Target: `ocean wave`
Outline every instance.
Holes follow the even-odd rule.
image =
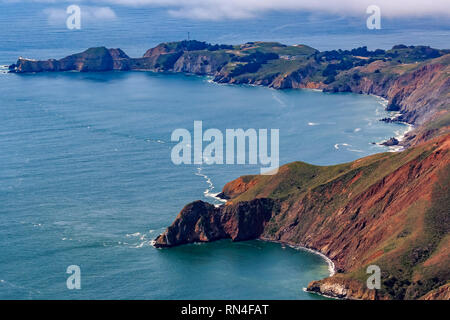
[[[325,260],[328,266],[329,275],[330,277],[334,275],[336,272],[335,265],[333,261],[324,254],[316,250],[308,248],[302,246],[298,246],[287,244],[293,249],[306,251],[318,255]]]
[[[272,91],[272,96],[275,101],[281,106],[284,107],[286,107],[286,103],[280,98],[278,93],[274,91]]]
[[[131,248],[140,248],[154,246],[155,241],[154,239],[157,231],[159,231],[159,234],[163,232],[165,228],[161,228],[161,230],[157,230],[151,229],[146,232],[139,232],[131,233],[124,235],[128,238],[134,238],[135,240],[136,241],[131,240],[130,242],[118,242],[119,245],[124,245]]]
[[[401,123],[407,127],[403,130],[398,130],[394,132],[396,134],[395,138],[399,141],[403,141],[405,138],[406,134],[413,130],[414,128],[414,126],[410,124],[406,123]]]
[[[41,291],[23,286],[22,285],[18,285],[4,279],[0,279],[0,284],[2,285],[9,286],[9,287],[14,289],[23,291],[27,292],[28,295],[31,299],[32,295],[36,295],[41,294]]]
[[[380,104],[385,108],[388,106],[389,101],[386,99],[382,97],[377,95],[371,94],[371,96],[375,97],[379,103]]]
[[[9,66],[5,65],[0,65],[0,74],[8,74],[9,70]]]
[[[327,125],[336,125],[336,122],[319,122],[321,123],[317,122],[308,122],[308,124],[307,122],[308,126],[312,126]]]
[[[365,152],[362,150],[356,149],[352,149],[348,148],[347,150],[352,152],[363,153]]]
[[[221,205],[222,204],[227,202],[227,201],[221,198],[217,197],[220,193],[214,193],[213,191],[215,188],[213,183],[212,182],[210,177],[202,173],[203,168],[199,167],[196,172],[195,175],[203,177],[208,185],[208,187],[203,193],[205,197],[210,198],[214,200],[220,202],[215,204],[217,206],[216,207]]]
[[[339,151],[341,146],[346,147],[347,147],[346,150],[347,151],[359,153],[364,153],[364,151],[363,150],[351,148],[353,146],[347,143],[338,143],[334,145],[334,148]]]
[[[345,143],[338,143],[334,145],[334,148],[337,150],[341,149],[340,148],[340,146],[344,146],[348,147],[352,145]]]
[[[150,142],[155,143],[163,144],[167,143],[163,140],[159,139],[154,139],[149,138],[145,139],[146,142]],[[129,138],[131,138],[130,136]]]
[[[402,122],[399,122],[398,124],[406,127],[403,130],[401,129],[394,131],[395,139],[396,139],[400,142],[402,142],[405,138],[408,133],[414,129],[414,126],[410,124]],[[405,149],[403,146],[395,145],[393,146],[388,146],[388,152],[399,152],[404,150]],[[385,140],[375,143],[380,146],[384,146],[381,144],[383,143],[387,140]]]

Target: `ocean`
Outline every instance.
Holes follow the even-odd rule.
[[[309,90],[277,90],[261,87],[214,84],[209,78],[189,75],[142,72],[15,74],[0,73],[0,299],[323,299],[302,290],[310,281],[327,277],[330,268],[323,258],[310,252],[261,241],[234,243],[228,241],[184,246],[167,250],[156,250],[150,242],[171,223],[184,205],[197,199],[217,203],[211,195],[220,191],[224,184],[242,175],[259,173],[258,165],[174,165],[171,160],[171,133],[178,128],[193,130],[194,121],[202,120],[204,128],[280,129],[280,164],[298,160],[320,165],[343,163],[374,153],[393,150],[371,143],[402,135],[410,127],[400,124],[379,122],[381,118],[392,116],[384,110],[386,102],[377,97],[344,93],[332,94]],[[163,9],[115,8],[117,18],[104,24],[95,21],[78,31],[69,31],[62,25],[49,21],[44,11],[49,4],[14,4],[1,2],[0,7],[0,65],[12,64],[20,55],[32,58],[57,58],[94,46],[122,47],[130,56],[142,55],[147,49],[161,42],[184,39],[187,32],[194,38],[215,43],[238,43],[253,40],[275,40],[286,43],[305,43],[320,49],[347,48],[364,45],[369,31],[355,32],[366,20],[351,21],[337,17],[333,35],[326,32],[310,15],[272,14],[243,23],[207,22],[170,17]],[[394,22],[367,42],[373,46],[385,48],[399,42],[411,43],[422,40],[443,48],[442,36],[448,29],[435,28],[421,38],[418,34],[397,31]],[[81,290],[68,290],[66,269],[70,264],[81,267]],[[405,21],[402,30],[411,24]]]

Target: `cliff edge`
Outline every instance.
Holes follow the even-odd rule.
[[[211,76],[218,83],[263,85],[277,89],[306,88],[320,89],[329,92],[349,92],[378,95],[388,100],[387,110],[398,112],[396,116],[382,120],[405,122],[419,127],[398,144],[408,147],[448,132],[447,128],[450,124],[449,106],[450,102],[450,50],[443,50],[422,46],[412,46],[398,45],[389,50],[378,49],[371,51],[364,47],[347,50],[320,51],[305,45],[288,46],[275,42],[250,42],[238,45],[215,45],[194,40],[185,41],[162,43],[146,52],[141,58],[130,58],[121,49],[91,48],[81,53],[75,54],[59,60],[53,59],[42,61],[21,58],[8,68],[15,73],[74,71],[85,72],[121,71],[142,70],[157,72],[177,72]]]
[[[450,134],[431,140],[402,152],[377,154],[345,164],[323,167],[297,162],[283,166],[275,176],[244,176],[224,186],[223,195],[229,199],[226,205],[217,208],[201,201],[194,202],[183,209],[170,227],[156,239],[155,247],[168,247],[200,241],[208,242],[227,238],[237,241],[258,239],[281,242],[317,250],[330,258],[335,264],[337,272],[334,276],[311,283],[307,290],[335,297],[354,299],[411,299],[445,297],[448,293],[450,254],[450,196]],[[365,283],[367,278],[366,267],[373,264],[378,265],[382,272],[382,288],[378,290],[368,290]]]

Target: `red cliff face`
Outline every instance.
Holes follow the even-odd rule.
[[[170,228],[156,240],[156,246],[163,247],[199,241],[212,241],[229,237],[236,241],[257,238],[284,242],[317,250],[331,258],[336,266],[338,273],[333,277],[311,283],[308,290],[343,298],[372,299],[416,299],[445,284],[449,279],[450,248],[447,244],[450,230],[449,212],[450,162],[450,134],[395,154],[389,153],[376,155],[361,159],[349,164],[329,167],[320,167],[297,163],[282,167],[276,176],[246,176],[226,185],[223,193],[231,200],[219,209],[199,201],[184,208]],[[379,292],[365,288],[365,268],[372,264],[379,265],[382,271],[383,288]]]
[[[267,221],[269,221],[276,210],[275,200],[267,199],[257,199],[247,202],[242,202],[232,206],[224,206],[217,208],[210,204],[200,201],[196,201],[184,207],[172,225],[162,234],[155,241],[155,246],[160,248],[165,247],[171,247],[188,243],[199,242],[208,242],[223,239],[231,239],[234,241],[241,241],[254,239],[260,236],[263,231]]]
[[[336,82],[329,84],[324,91],[338,92],[343,91],[359,93],[375,94],[384,97],[389,101],[388,110],[401,112],[395,120],[417,125],[421,125],[433,118],[439,111],[447,108],[450,103],[450,98],[448,94],[450,90],[450,79],[448,75],[450,71],[450,53],[441,57],[427,61],[426,63],[408,64],[394,66],[378,61],[372,63],[364,67],[356,67],[339,75]],[[377,69],[379,73],[374,73],[373,69]],[[360,76],[355,77],[355,74]]]

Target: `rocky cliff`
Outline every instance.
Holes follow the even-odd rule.
[[[447,132],[450,122],[448,111],[450,103],[450,80],[449,76],[450,51],[421,46],[396,46],[389,50],[381,50],[369,51],[364,47],[351,50],[337,50],[320,52],[313,48],[303,45],[288,46],[273,42],[251,42],[240,45],[214,45],[193,40],[186,41],[163,43],[149,50],[140,58],[130,58],[121,49],[94,48],[57,60],[38,61],[21,58],[10,67],[11,72],[21,73],[32,72],[77,71],[85,72],[141,70],[179,72],[213,76],[215,81],[221,83],[262,85],[278,89],[299,88],[321,89],[330,92],[350,92],[379,95],[389,100],[387,110],[398,111],[396,118],[383,120],[406,122],[420,127],[406,137],[400,144],[407,147]]]
[[[180,213],[170,228],[169,228],[155,240],[155,247],[170,247],[188,243],[199,242],[208,242],[223,239],[231,239],[234,241],[241,241],[254,239],[260,236],[263,231],[266,224],[273,216],[277,210],[276,200],[268,199],[256,199],[246,202],[240,202],[233,206],[224,206],[217,208],[210,204],[201,201],[197,201],[187,205]]]
[[[147,70],[158,72],[181,72],[213,76],[216,82],[224,83],[264,85],[278,89],[297,88],[313,88],[331,92],[352,92],[378,95],[388,99],[387,109],[398,112],[397,117],[383,121],[401,121],[416,125],[416,129],[402,141],[391,139],[387,143],[400,144],[410,148],[400,153],[380,154],[358,160],[351,163],[327,167],[314,166],[303,163],[294,163],[283,166],[275,176],[245,176],[227,184],[220,196],[229,200],[226,205],[218,208],[200,201],[189,204],[180,213],[173,224],[154,241],[156,247],[169,247],[188,243],[213,241],[227,238],[236,241],[256,239],[279,241],[317,250],[331,258],[335,263],[338,273],[332,277],[310,283],[308,290],[342,298],[371,299],[441,299],[449,296],[449,207],[450,168],[449,164],[450,100],[450,51],[421,46],[395,46],[389,50],[368,51],[365,47],[348,50],[319,51],[304,45],[288,46],[272,42],[251,42],[240,45],[214,45],[197,41],[183,41],[161,44],[149,50],[141,58],[130,58],[120,49],[95,48],[57,60],[38,61],[21,58],[9,68],[11,72],[21,73],[32,72],[77,71],[81,72]],[[382,271],[382,290],[368,290],[365,285],[365,268],[371,264],[379,265]]]
[[[245,176],[225,185],[222,195],[230,200],[219,209],[200,201],[195,202],[185,207],[171,226],[156,241],[156,247],[167,247],[199,241],[212,241],[227,238],[237,241],[252,239],[271,240],[314,249],[328,256],[335,264],[338,273],[332,277],[311,283],[307,290],[341,298],[364,299],[417,299],[423,297],[433,297],[430,291],[437,290],[434,296],[445,296],[448,292],[450,253],[450,218],[449,214],[450,174],[450,135],[445,135],[399,153],[378,154],[349,163],[335,166],[321,167],[298,162],[283,166],[275,176]],[[382,290],[370,290],[365,286],[366,268],[372,264],[380,266],[382,273]]]
[[[120,49],[108,49],[104,47],[100,47],[96,48],[91,48],[81,53],[72,55],[59,60],[52,59],[44,61],[39,61],[21,58],[20,57],[15,65],[10,66],[10,70],[11,70],[17,73],[40,72],[71,71],[88,72],[107,71],[115,69],[121,60],[126,60],[130,58]]]

